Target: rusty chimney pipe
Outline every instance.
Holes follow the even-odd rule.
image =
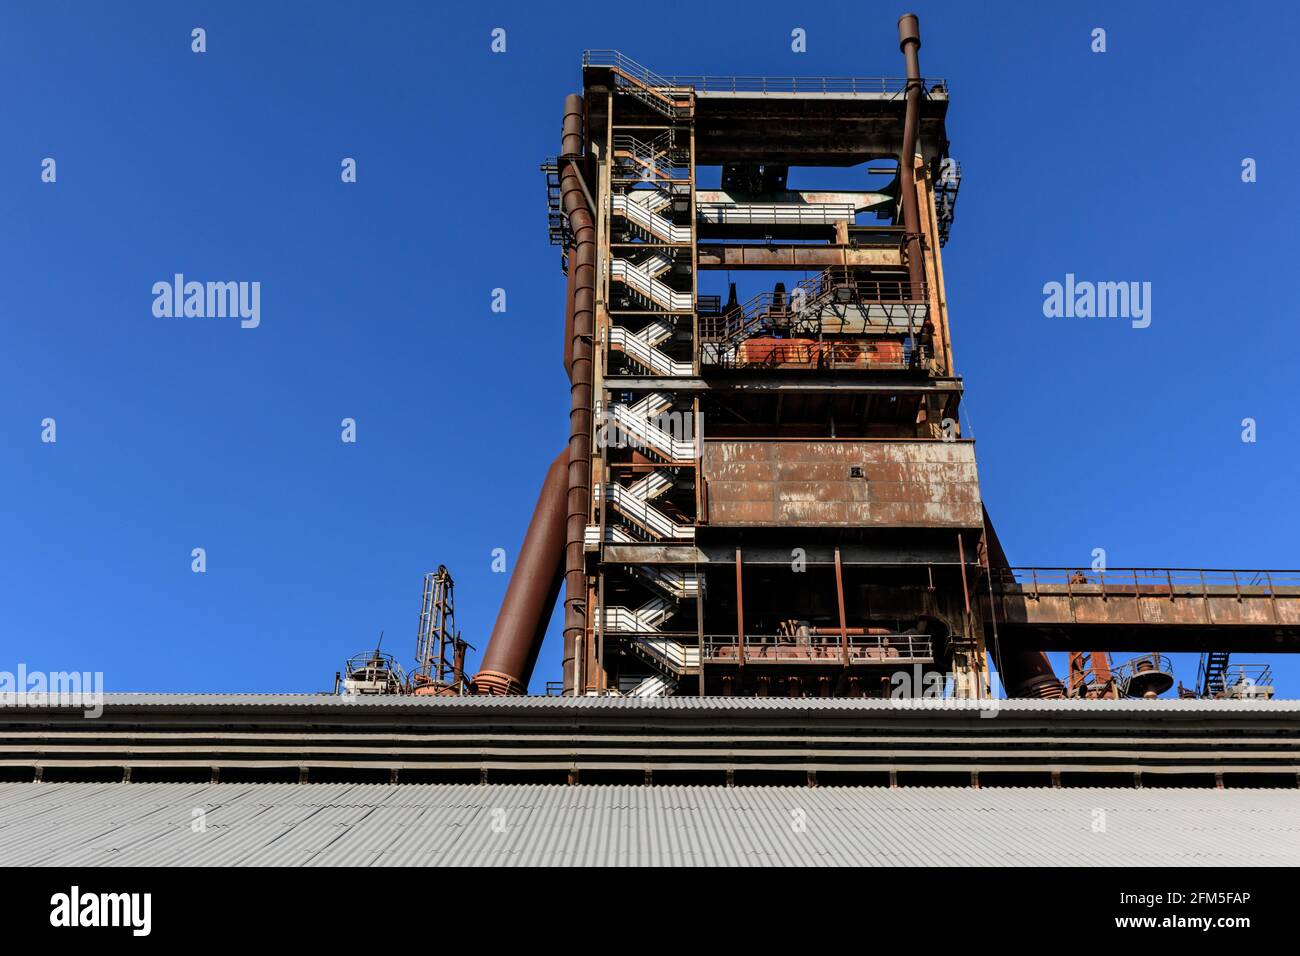
[[[915,157],[919,132],[919,115],[924,83],[921,77],[919,63],[919,21],[916,14],[908,13],[899,18],[898,25],[900,48],[904,55],[906,70],[905,107],[903,139],[899,160],[899,186],[905,232],[905,256],[912,296],[919,299],[924,280],[924,272],[920,217],[915,185]]]
[[[565,101],[562,133],[560,186],[562,207],[569,220],[574,242],[569,259],[573,287],[571,322],[566,321],[571,345],[566,355],[571,383],[570,433],[565,558],[565,599],[563,673],[565,693],[577,693],[575,674],[576,655],[586,627],[586,579],[585,536],[591,504],[591,464],[593,353],[596,250],[594,211],[590,207],[580,165],[584,148],[584,106],[582,96],[573,93]]]
[[[491,695],[524,694],[558,594],[563,569],[565,504],[569,453],[566,447],[554,460],[549,468],[513,571],[478,673],[472,683],[473,693]]]

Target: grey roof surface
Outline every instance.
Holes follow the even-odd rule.
[[[897,710],[980,711],[992,709],[1031,714],[1088,714],[1169,712],[1175,714],[1300,713],[1300,699],[1242,700],[1162,699],[1076,700],[1001,699],[995,700],[831,698],[680,697],[652,698],[600,697],[496,696],[455,697],[368,695],[345,697],[328,694],[107,693],[102,696],[105,707],[263,707],[370,708],[407,707],[431,709],[529,709],[637,711],[698,711],[857,712]],[[36,709],[48,706],[47,700],[36,694],[28,694],[24,706],[16,708],[14,694],[0,694],[0,709]],[[80,709],[80,702],[68,705]]]
[[[664,787],[501,785],[0,783],[0,847],[8,865],[1058,865],[1300,865],[1300,791],[1288,790],[941,788]],[[202,833],[192,824],[202,810]]]

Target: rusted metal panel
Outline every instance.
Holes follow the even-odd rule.
[[[762,269],[806,269],[838,266],[869,267],[895,267],[901,264],[903,258],[897,248],[859,248],[831,245],[802,245],[775,243],[771,246],[721,242],[699,244],[699,269],[726,269],[739,268]]]
[[[1170,590],[1109,584],[1075,583],[1069,585],[1055,584],[996,586],[998,617],[1005,622],[1038,625],[1120,625],[1296,627],[1300,625],[1300,588],[1280,587],[1267,591],[1262,588],[1235,588],[1228,586],[1208,586],[1193,593],[1179,587],[1171,597]]]
[[[981,501],[972,443],[910,440],[888,441],[754,441],[720,440],[704,442],[703,469],[709,488],[709,524],[715,526],[768,526],[933,527],[976,528],[982,525]]]

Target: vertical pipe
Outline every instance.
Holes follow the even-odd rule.
[[[971,611],[969,591],[966,570],[966,564],[964,552],[964,544],[960,531],[957,536],[959,563],[961,571],[961,578],[967,627],[969,628]]]
[[[744,641],[743,592],[742,557],[741,549],[737,547],[735,551],[736,597],[737,632],[737,657],[738,667],[743,668],[745,652]]]
[[[845,667],[849,666],[849,654],[843,582],[841,555],[840,549],[837,545],[834,551],[840,640],[842,655],[842,660]]]
[[[701,697],[705,696],[706,683],[705,676],[705,658],[704,611],[702,590],[699,585],[699,576],[698,563],[694,568],[697,583],[695,601],[696,605],[698,653],[699,657],[697,695]]]
[[[570,262],[566,277],[566,300],[563,351],[563,363],[565,372],[572,383],[572,360],[575,278],[576,270],[574,262]]]
[[[575,94],[566,97],[562,130],[561,165],[561,202],[569,221],[574,243],[569,259],[574,288],[569,361],[571,392],[569,460],[564,574],[565,596],[563,668],[565,692],[576,693],[576,656],[586,630],[587,608],[585,537],[591,502],[591,450],[594,312],[596,257],[594,211],[589,205],[580,167],[584,144],[582,96]]]
[[[906,261],[912,298],[920,298],[924,275],[920,217],[915,182],[915,156],[919,131],[919,116],[923,85],[919,64],[919,20],[915,14],[906,14],[898,20],[900,47],[905,59],[906,71],[905,109],[903,140],[899,160],[899,188],[904,220]]]

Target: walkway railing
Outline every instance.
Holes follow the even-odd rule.
[[[995,592],[1017,592],[1032,595],[1044,587],[1057,594],[1063,589],[1081,588],[1087,592],[1108,594],[1133,593],[1179,596],[1213,594],[1217,596],[1234,593],[1255,595],[1276,593],[1277,589],[1286,589],[1289,596],[1300,590],[1300,570],[1270,570],[1115,568],[1100,571],[1089,568],[993,568],[992,582]]]
[[[690,88],[697,92],[831,94],[880,95],[896,95],[906,90],[906,77],[821,77],[660,75],[616,50],[588,50],[583,53],[583,67],[611,67],[649,86],[663,88]],[[947,82],[940,78],[925,78],[926,89],[947,91]]]
[[[844,660],[844,648],[838,635],[823,635],[801,638],[789,635],[746,635],[743,640],[743,658],[746,663],[831,663]],[[850,662],[859,664],[909,662],[928,662],[933,660],[933,648],[929,636],[913,634],[893,634],[889,635],[849,635],[847,656]],[[739,661],[742,649],[735,634],[729,635],[704,635],[704,660],[714,662]]]

